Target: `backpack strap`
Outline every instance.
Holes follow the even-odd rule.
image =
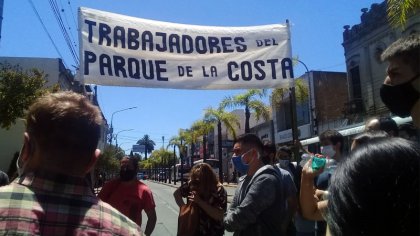
[[[250,181],[248,185],[247,184],[246,193],[247,193],[249,189],[256,177],[266,172],[271,171],[274,175],[279,181],[281,184],[281,175],[280,170],[277,169],[270,165],[266,165],[257,170],[257,171],[253,176]]]

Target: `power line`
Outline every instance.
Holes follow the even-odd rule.
[[[75,61],[76,65],[79,65],[79,59],[76,50],[73,48],[70,37],[65,26],[64,25],[57,3],[53,0],[49,0],[50,5],[58,24],[63,36],[66,43],[69,49],[74,61]]]
[[[33,0],[28,0],[31,6],[40,22],[45,32],[49,38],[54,47],[56,51],[59,55],[63,62],[63,63],[67,69],[67,66],[64,60],[62,55],[58,49],[58,48],[48,31],[38,12],[35,7],[35,6],[32,1]]]
[[[60,3],[61,13],[64,14],[65,17],[64,18],[66,23],[68,27],[69,32],[70,30],[70,35],[72,40],[73,46],[77,48],[77,44],[75,39],[76,37],[74,36],[74,32],[72,31],[72,27],[70,25],[66,12],[67,12],[64,8],[63,3],[62,5],[62,0],[60,0]],[[75,28],[77,29],[77,27],[75,24]],[[71,8],[70,11],[71,13]]]
[[[68,4],[70,8],[71,16],[72,14],[73,21],[76,27],[77,31],[79,31],[78,24],[76,22],[74,14],[72,10],[74,8],[72,8],[70,0],[68,0]]]

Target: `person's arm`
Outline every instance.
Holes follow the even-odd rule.
[[[240,205],[234,208],[231,207],[226,213],[223,221],[226,230],[228,231],[243,230],[251,224],[255,223],[257,219],[261,212],[270,207],[275,200],[276,195],[274,189],[276,189],[278,183],[275,176],[271,174],[262,174],[255,179],[251,185],[248,192],[243,200]]]
[[[175,199],[175,201],[180,208],[182,206],[185,205],[185,203],[183,199],[182,199],[180,187],[178,188],[177,188],[173,194],[173,195]]]
[[[147,236],[150,236],[154,229],[156,224],[157,218],[155,208],[150,208],[152,209],[145,209],[145,212],[147,216],[147,222],[144,234]]]
[[[304,153],[311,154],[308,150],[304,148],[300,141],[301,140],[295,140],[294,143],[295,147],[304,152]]]
[[[215,220],[220,221],[222,221],[223,220],[224,210],[220,208],[213,206],[209,204],[200,198],[198,194],[193,193],[193,194],[188,197],[188,198],[191,202],[195,202],[201,209],[203,209],[206,214]]]
[[[219,187],[218,192],[217,191],[218,198],[214,199],[219,205],[220,206],[215,206],[211,205],[205,201],[203,201],[197,193],[196,195],[194,191],[192,195],[191,194],[188,198],[190,201],[195,202],[198,206],[204,210],[206,214],[215,220],[220,221],[224,220],[223,219],[224,214],[226,210],[227,204],[227,195],[226,191],[223,187]]]
[[[322,172],[322,169],[315,171],[311,168],[312,163],[312,159],[305,164],[302,170],[301,181],[299,203],[300,201],[300,208],[302,215],[305,219],[312,220],[324,220],[319,207],[323,207],[324,203],[318,206],[318,199],[315,195],[314,179],[318,174]]]

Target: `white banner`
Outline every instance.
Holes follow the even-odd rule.
[[[290,32],[287,25],[278,24],[250,27],[222,27],[187,25],[148,20],[85,8],[81,8],[79,16],[81,68],[82,80],[87,84],[188,89],[238,89],[288,87],[293,77],[293,68],[291,56]]]

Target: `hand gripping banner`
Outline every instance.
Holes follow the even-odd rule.
[[[278,24],[248,27],[221,27],[188,25],[148,20],[85,8],[80,8],[79,15],[81,65],[80,72],[82,81],[87,84],[184,89],[236,89],[289,87],[293,77],[293,68],[291,54],[290,32],[287,24]]]

